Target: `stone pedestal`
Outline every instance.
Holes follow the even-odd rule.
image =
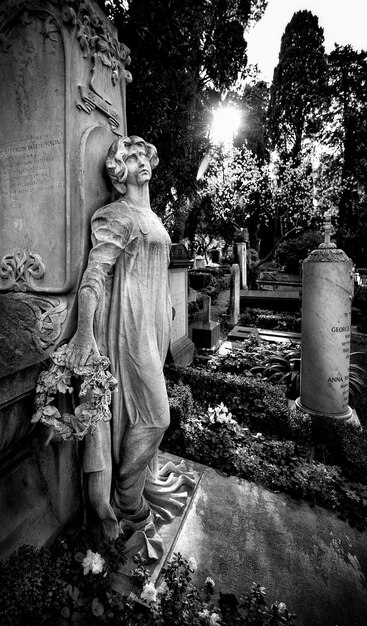
[[[169,270],[169,280],[174,318],[172,324],[170,354],[174,364],[181,366],[186,366],[192,363],[194,352],[194,345],[188,335],[188,268],[192,266],[192,261],[189,260],[186,247],[182,244],[173,244],[171,254],[171,262]]]
[[[202,321],[194,323],[192,326],[192,339],[196,347],[201,350],[208,350],[213,351],[218,348],[220,341],[220,323],[211,320],[211,298],[208,296],[203,296],[203,306]]]

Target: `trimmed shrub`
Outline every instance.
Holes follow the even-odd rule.
[[[292,332],[301,332],[301,318],[299,314],[290,312],[282,312],[276,313],[270,310],[245,308],[241,315],[238,324],[242,326],[252,326],[260,328],[275,330],[282,330]]]
[[[272,435],[276,434],[281,438],[292,438],[296,441],[300,438],[303,442],[307,436],[306,425],[309,419],[299,412],[291,412],[285,394],[285,387],[281,385],[274,385],[261,378],[241,376],[227,373],[216,373],[197,368],[184,368],[168,366],[164,371],[168,380],[177,384],[180,381],[191,389],[193,399],[200,405],[214,405],[223,402],[235,416],[238,423],[253,430]]]

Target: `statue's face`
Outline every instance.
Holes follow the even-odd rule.
[[[125,183],[127,185],[131,184],[134,185],[142,185],[150,180],[152,172],[149,158],[143,146],[132,146],[129,152],[129,156],[124,160],[128,171]]]

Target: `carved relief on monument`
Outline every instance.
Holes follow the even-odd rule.
[[[35,318],[35,322],[34,326],[31,330],[32,338],[36,346],[46,350],[56,345],[57,341],[61,334],[62,328],[67,316],[67,301],[64,299],[50,296],[46,297],[28,295],[23,297],[23,302],[27,304],[33,311]]]
[[[79,85],[79,94],[81,101],[77,102],[77,107],[89,114],[96,108],[107,116],[113,133],[120,126],[121,120],[117,111],[113,108],[111,96],[114,88],[118,87],[122,77],[127,82],[131,82],[132,78],[130,72],[124,68],[130,63],[130,51],[124,44],[119,42],[116,35],[97,14],[89,2],[83,1],[70,0],[63,12],[63,22],[71,29],[76,30],[76,37],[82,50],[84,58],[90,58],[91,62],[89,85]]]
[[[49,296],[42,296],[22,293],[2,294],[0,310],[1,314],[8,312],[8,316],[2,315],[2,321],[0,325],[0,336],[3,343],[8,342],[10,347],[15,345],[16,340],[27,339],[30,346],[30,341],[40,354],[55,346],[61,335],[68,310],[67,299],[63,297]]]
[[[4,281],[4,286],[10,290],[24,292],[28,288],[33,289],[34,281],[41,279],[45,272],[45,267],[40,256],[27,250],[5,255],[0,261],[0,276]]]

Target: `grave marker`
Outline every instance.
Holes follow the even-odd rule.
[[[238,264],[233,264],[231,267],[231,272],[230,295],[230,315],[229,322],[231,325],[235,325],[238,323],[238,319],[240,310],[240,269]]]
[[[352,416],[352,409],[348,406],[351,327],[351,303],[353,292],[353,263],[342,250],[336,248],[336,245],[330,242],[331,224],[330,216],[325,217],[325,242],[319,245],[318,249],[313,251],[303,263],[302,310],[302,347],[300,397],[296,402],[301,409],[313,415],[327,416],[345,420]]]

